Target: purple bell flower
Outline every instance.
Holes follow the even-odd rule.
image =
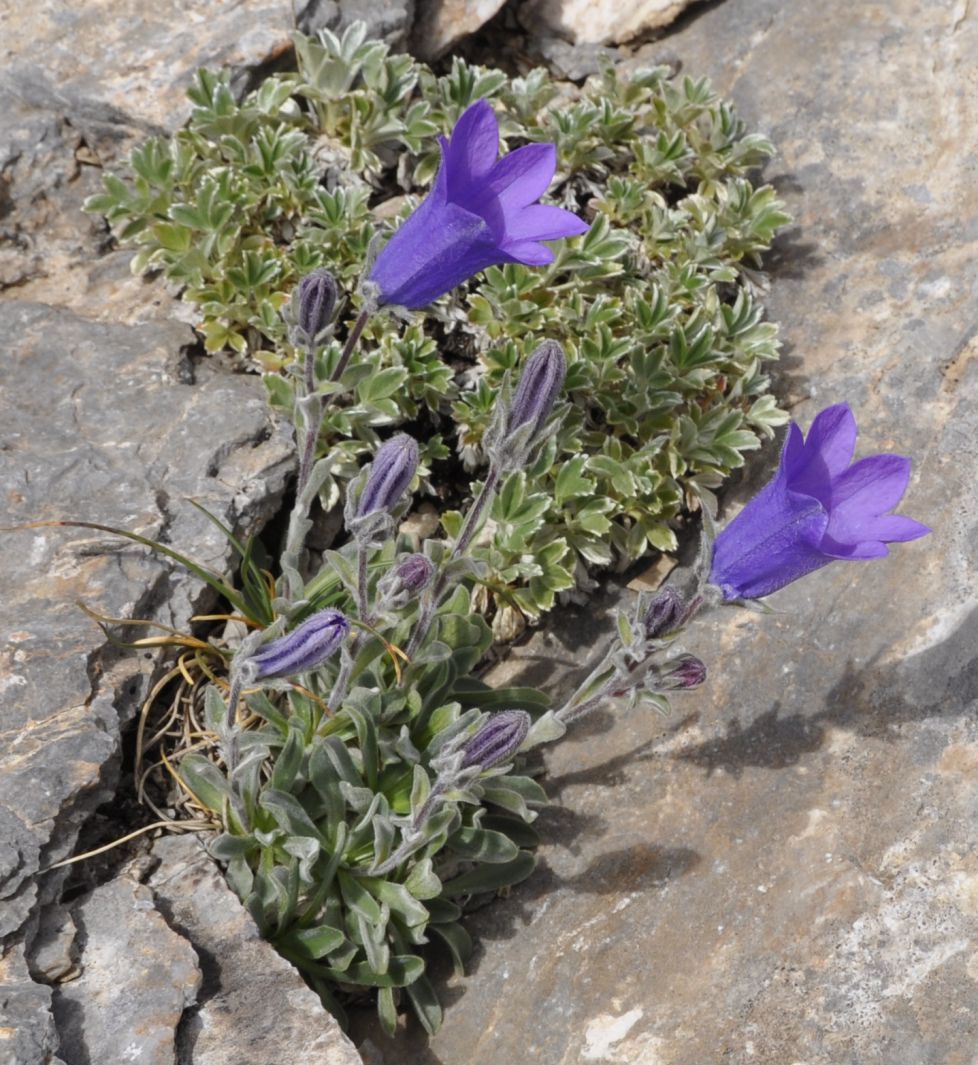
[[[710,581],[721,589],[724,599],[761,598],[833,560],[863,560],[887,556],[887,543],[909,541],[926,535],[931,530],[913,519],[888,513],[903,497],[910,477],[910,459],[899,455],[875,455],[851,464],[857,433],[856,421],[847,403],[826,408],[815,417],[806,440],[796,424],[791,423],[776,476],[717,537],[714,548]]]
[[[499,128],[490,103],[479,99],[461,115],[449,139],[441,137],[442,163],[431,191],[380,252],[367,278],[379,288],[379,304],[391,304],[413,309],[421,308],[491,265],[512,262],[533,266],[547,265],[555,259],[551,250],[539,242],[580,235],[590,227],[567,209],[536,203],[551,183],[556,169],[556,148],[553,144],[536,143],[524,146],[498,160]]]
[[[351,623],[339,610],[329,608],[316,613],[291,632],[264,645],[249,659],[249,664],[256,668],[256,679],[269,679],[289,676],[310,671],[321,665],[340,648],[349,632]]]

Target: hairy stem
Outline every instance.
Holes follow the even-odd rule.
[[[330,378],[330,382],[338,382],[345,371],[357,344],[370,317],[370,308],[365,308],[360,313],[347,339],[338,362]]]
[[[444,566],[461,556],[467,548],[480,526],[486,509],[497,489],[500,477],[499,469],[492,466],[480,492],[469,509],[447,562],[442,565],[441,571],[433,584],[422,599],[417,622],[406,652],[409,659],[413,657],[422,643],[429,629],[436,609],[445,591],[447,580]]]
[[[368,555],[366,544],[357,543],[357,600],[359,617],[362,622],[369,623]]]
[[[357,632],[349,649],[345,645],[341,651],[341,664],[339,673],[330,694],[328,702],[330,711],[334,713],[338,712],[347,693],[356,655],[361,642],[361,633]]]
[[[323,412],[323,401],[319,398],[319,402],[309,402],[303,421],[301,452],[297,488],[297,505],[310,476],[314,460],[317,440]],[[316,391],[314,375],[315,345],[310,341],[306,348],[304,370],[305,396],[312,398]]]
[[[305,535],[308,530],[308,515],[314,501],[305,495],[315,462],[315,453],[327,397],[317,395],[314,370],[315,358],[315,345],[310,341],[306,348],[304,366],[304,413],[300,414],[297,406],[295,417],[297,440],[300,459],[295,503],[290,520],[284,557],[297,573]],[[331,383],[339,381],[346,369],[370,316],[368,308],[361,311],[348,336],[337,364],[330,378]],[[301,587],[290,587],[289,594],[294,597],[301,595]]]

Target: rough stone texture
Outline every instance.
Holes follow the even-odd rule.
[[[0,328],[8,339],[0,407],[4,455],[0,477],[6,523],[17,524],[44,519],[75,518],[119,526],[167,542],[219,571],[227,566],[227,552],[221,536],[186,500],[192,496],[228,522],[246,526],[268,515],[280,496],[292,456],[281,432],[271,433],[259,381],[227,373],[207,359],[191,377],[181,348],[193,339],[187,327],[169,321],[135,326],[99,324],[62,309],[17,300],[0,305]],[[138,704],[154,660],[104,656],[102,632],[78,609],[77,600],[111,616],[151,616],[184,628],[201,596],[200,584],[142,548],[93,530],[42,528],[0,536],[0,597],[4,603],[0,643],[0,934],[9,944],[33,938],[32,918],[40,901],[54,896],[60,873],[48,879],[42,892],[37,870],[71,853],[81,823],[113,792],[122,725]]]
[[[236,81],[242,89],[248,85],[255,67],[281,57],[290,47],[290,34],[297,24],[307,30],[345,25],[357,18],[366,21],[373,32],[396,41],[405,36],[413,15],[413,0],[337,0],[308,0],[292,5],[281,0],[167,0],[150,6],[137,0],[91,0],[79,5],[67,5],[58,0],[45,0],[31,5],[6,5],[0,11],[0,63],[10,90],[31,106],[66,114],[85,135],[118,139],[120,126],[142,131],[174,129],[188,117],[191,105],[184,95],[198,68],[228,66],[240,73]]]
[[[449,1002],[443,1031],[428,1044],[414,1034],[395,1048],[373,1033],[387,1063],[571,1065],[974,1065],[978,1038],[978,554],[975,441],[978,436],[978,125],[978,11],[967,3],[801,4],[780,0],[724,0],[668,40],[692,76],[707,74],[753,126],[770,134],[782,155],[768,170],[799,222],[774,256],[769,307],[787,342],[781,388],[804,426],[823,405],[849,399],[861,423],[860,455],[888,449],[915,456],[915,475],[902,510],[933,525],[935,534],[872,564],[835,564],[778,593],[767,617],[730,610],[696,628],[685,643],[713,667],[705,689],[674,700],[673,718],[602,711],[549,754],[545,788],[558,806],[539,820],[547,841],[535,876],[470,921],[481,947],[471,976],[438,984]],[[591,611],[567,618],[563,644],[541,643],[526,653],[527,677],[543,682],[591,657],[606,628]],[[750,493],[746,487],[728,497],[727,515]],[[750,474],[755,487],[764,474],[762,457]]]
[[[169,922],[193,943],[202,960],[206,980],[197,998],[197,1007],[184,1016],[179,1038],[180,1060],[199,1065],[230,1065],[301,1062],[305,1065],[360,1065],[360,1056],[295,969],[262,940],[251,917],[231,891],[198,840],[188,835],[163,837],[154,844],[153,855],[161,861],[150,881],[157,905]]]
[[[0,377],[0,521],[5,526],[52,518],[92,519],[160,538],[222,572],[229,562],[222,536],[186,501],[192,496],[242,532],[255,528],[276,509],[292,460],[283,429],[270,426],[260,383],[214,360],[193,361],[194,334],[174,317],[175,302],[161,286],[130,277],[127,253],[109,252],[100,225],[80,213],[81,200],[98,188],[98,165],[161,123],[180,122],[186,113],[183,91],[198,60],[222,59],[251,64],[267,59],[265,37],[242,38],[241,28],[258,5],[213,4],[206,30],[198,25],[192,46],[176,39],[202,10],[103,3],[72,9],[56,4],[0,8],[0,288],[8,287],[0,318],[6,346]],[[77,600],[113,616],[140,615],[185,628],[202,599],[201,583],[143,549],[93,530],[43,529],[0,533],[0,941],[0,1061],[25,1065],[56,1060],[60,1040],[50,1011],[51,981],[64,981],[89,965],[85,939],[47,907],[57,897],[64,871],[38,878],[38,870],[72,853],[80,826],[115,791],[122,727],[138,705],[156,660],[107,654],[103,635],[75,606]],[[238,30],[221,17],[236,13]]]
[[[175,1031],[184,1009],[194,1001],[201,979],[196,955],[187,940],[172,930],[156,910],[149,889],[122,876],[96,888],[88,899],[74,910],[75,921],[85,936],[84,967],[78,979],[63,984],[55,994],[54,1010],[61,1034],[61,1053],[66,1065],[88,1065],[92,1062],[137,1062],[141,1065],[172,1065],[176,1062]]]
[[[428,62],[438,59],[464,39],[481,28],[504,7],[506,0],[418,0],[417,20],[411,36],[411,51],[420,58]]]
[[[289,50],[294,8],[285,0],[167,0],[149,5],[136,0],[98,0],[69,6],[60,0],[42,0],[38,3],[0,5],[0,290],[17,284],[25,298],[82,308],[86,316],[100,315],[109,321],[132,321],[136,309],[158,316],[144,285],[126,276],[127,251],[92,265],[92,247],[102,252],[107,238],[98,221],[80,213],[82,199],[100,189],[100,166],[111,166],[145,135],[176,129],[189,117],[191,105],[185,94],[200,66],[233,68],[235,87],[242,92],[251,86],[255,68],[282,59]],[[321,28],[341,29],[358,18],[366,21],[372,33],[398,45],[403,43],[413,20],[414,0],[301,0],[295,6],[297,24],[308,33]]]
[[[591,44],[608,45],[630,42],[670,25],[695,0],[639,0],[625,5],[618,0],[528,0],[517,8],[520,21],[532,32],[542,35],[556,35],[576,44]]]

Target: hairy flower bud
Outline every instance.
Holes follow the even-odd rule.
[[[707,670],[705,664],[695,656],[688,654],[678,656],[673,662],[666,663],[665,667],[654,679],[654,688],[659,691],[687,690],[697,687],[705,682],[707,675]]]
[[[318,667],[340,648],[350,629],[350,622],[340,611],[329,608],[316,613],[291,632],[266,644],[250,657],[249,664],[257,670],[256,679],[270,679],[288,676],[309,671]]]
[[[674,587],[667,585],[656,592],[646,612],[644,619],[644,626],[647,639],[656,639],[680,627],[684,619],[686,605],[682,597]]]
[[[298,305],[297,324],[311,341],[330,324],[336,306],[338,295],[338,286],[332,274],[322,268],[305,276],[300,282],[298,288]]]
[[[463,746],[461,768],[477,766],[484,770],[509,759],[516,753],[528,734],[531,722],[528,713],[518,710],[507,710],[493,714],[488,722]]]
[[[380,447],[370,466],[365,485],[358,501],[355,516],[361,518],[379,511],[389,511],[395,507],[414,477],[419,462],[419,450],[416,441],[406,434],[398,434]]]
[[[535,350],[527,361],[510,408],[507,424],[507,432],[511,433],[522,426],[531,425],[533,436],[541,429],[552,411],[566,377],[566,359],[562,348],[556,341],[546,340]]]
[[[413,554],[404,558],[395,565],[390,573],[392,590],[394,594],[404,592],[410,595],[416,595],[429,585],[434,577],[435,571],[434,563],[426,556],[422,554]]]

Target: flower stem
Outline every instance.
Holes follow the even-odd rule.
[[[358,568],[357,585],[357,594],[358,612],[360,620],[365,623],[369,623],[368,578],[368,556],[366,544],[357,543],[357,564]]]
[[[382,876],[390,873],[419,848],[422,842],[422,830],[436,808],[441,805],[446,785],[444,781],[436,781],[423,806],[414,816],[409,829],[405,834],[401,844],[383,863],[370,869],[369,876]]]
[[[478,496],[469,510],[452,551],[449,561],[453,561],[465,551],[481,524],[481,520],[486,507],[497,489],[500,475],[497,468],[491,468]]]
[[[370,308],[364,308],[360,313],[347,339],[338,362],[330,378],[330,382],[338,382],[345,371],[357,344],[370,317]]]
[[[359,631],[355,637],[351,648],[343,647],[341,653],[341,667],[335,683],[330,693],[328,703],[330,711],[335,714],[340,708],[342,703],[346,696],[360,637]]]
[[[297,486],[297,505],[311,473],[315,455],[315,451],[323,412],[323,399],[316,401],[312,399],[316,392],[314,375],[315,347],[311,340],[306,348],[304,368],[305,393],[308,405],[303,420],[303,437]]]
[[[469,509],[447,562],[442,565],[441,571],[428,592],[423,596],[417,622],[406,652],[409,659],[413,657],[421,645],[430,627],[435,611],[444,592],[447,581],[445,566],[462,555],[479,529],[486,508],[496,491],[500,477],[499,469],[492,466],[480,492]]]
[[[296,492],[296,499],[290,521],[285,556],[297,571],[306,533],[308,529],[308,516],[313,500],[305,498],[305,492],[315,464],[315,453],[327,397],[317,394],[315,378],[315,345],[311,340],[306,346],[303,377],[304,391],[302,413],[297,402],[295,421],[300,461]],[[348,336],[337,364],[330,378],[331,384],[340,381],[372,312],[369,307],[361,311]],[[301,588],[292,588],[290,594],[299,595]]]

